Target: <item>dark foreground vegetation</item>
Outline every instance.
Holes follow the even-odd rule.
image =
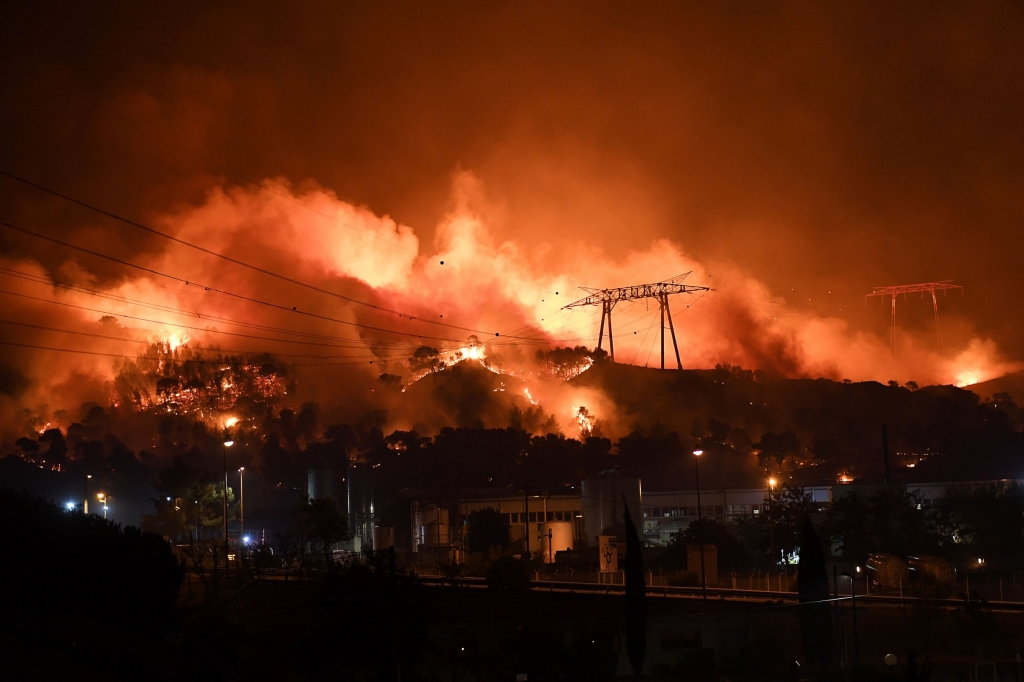
[[[24,494],[0,490],[0,527],[8,544],[0,570],[4,579],[0,650],[8,680],[506,680],[525,673],[529,680],[611,680],[631,673],[633,663],[645,660],[645,680],[879,680],[974,679],[979,673],[1011,675],[1014,649],[1024,632],[1020,615],[993,612],[985,600],[971,597],[952,607],[939,601],[937,592],[902,607],[858,604],[857,627],[849,601],[834,607],[819,604],[830,593],[819,536],[805,514],[798,530],[797,550],[804,573],[798,580],[802,605],[780,606],[769,599],[746,602],[660,599],[648,596],[640,609],[635,596],[557,593],[529,588],[532,565],[505,553],[490,562],[485,589],[469,587],[453,572],[442,585],[428,584],[401,566],[393,552],[384,551],[336,561],[310,540],[303,570],[287,577],[255,566],[256,549],[235,561],[213,595],[193,574],[183,586],[184,569],[162,538],[57,507]],[[473,536],[477,551],[505,532],[486,514],[479,514]],[[644,571],[636,542],[627,543],[626,571]],[[634,632],[647,633],[645,659],[637,654]],[[898,665],[890,670],[882,662],[888,652],[898,656]]]

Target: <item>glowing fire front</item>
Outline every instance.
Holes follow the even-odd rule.
[[[276,403],[285,396],[284,369],[276,364],[270,356],[259,358],[267,362],[257,363],[247,357],[218,355],[190,347],[186,337],[154,343],[136,359],[123,362],[118,369],[114,382],[113,403],[126,405],[138,411],[154,411],[180,415],[196,415],[202,417],[231,410],[242,398],[260,403]]]
[[[485,346],[475,342],[475,338],[471,337],[472,342],[468,345],[451,351],[444,351],[425,346],[418,348],[407,363],[411,373],[408,383],[414,383],[428,375],[442,371],[465,361],[474,361],[493,372],[502,373],[488,364]]]
[[[588,438],[594,436],[597,425],[597,418],[584,406],[572,406],[572,419],[579,427],[579,431],[581,438]]]

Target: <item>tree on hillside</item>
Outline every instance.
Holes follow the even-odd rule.
[[[438,372],[444,369],[446,365],[440,358],[440,354],[439,350],[428,346],[420,346],[408,360],[408,365],[411,371],[415,373],[431,373]]]
[[[495,546],[505,550],[511,543],[510,525],[506,516],[491,507],[470,512],[468,519],[468,528],[467,547],[470,552],[486,552]]]
[[[758,461],[768,475],[774,469],[780,472],[786,459],[800,451],[800,440],[793,431],[787,431],[780,433],[765,432],[759,442],[753,445],[753,450],[757,453]]]

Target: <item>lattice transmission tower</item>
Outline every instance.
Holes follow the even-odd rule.
[[[612,310],[618,302],[643,299],[655,299],[659,302],[661,318],[661,369],[665,369],[665,341],[666,317],[679,370],[682,366],[669,304],[669,296],[677,294],[693,294],[697,292],[714,291],[710,287],[682,284],[683,280],[692,273],[688,272],[661,282],[606,289],[579,287],[589,295],[562,307],[566,309],[600,304],[602,308],[598,349],[602,349],[606,319],[607,323],[611,360],[615,360],[612,324]]]
[[[935,326],[940,352],[944,354],[944,346],[941,331],[936,295],[936,291],[944,291],[954,289],[964,290],[962,286],[952,284],[952,279],[937,282],[879,287],[875,287],[873,292],[866,295],[866,298],[880,296],[891,296],[891,315],[890,344],[892,352],[896,355],[896,335],[897,325],[896,318],[897,296],[912,293],[921,293],[922,297],[925,292],[930,293],[933,307]]]

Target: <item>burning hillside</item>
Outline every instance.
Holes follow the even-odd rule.
[[[192,347],[187,343],[156,342],[137,358],[121,362],[113,382],[112,404],[114,408],[123,405],[140,412],[153,412],[192,416],[199,420],[218,420],[223,413],[233,410],[240,404],[274,406],[280,404],[288,393],[285,381],[286,371],[271,355],[250,356],[226,355],[215,351]]]

